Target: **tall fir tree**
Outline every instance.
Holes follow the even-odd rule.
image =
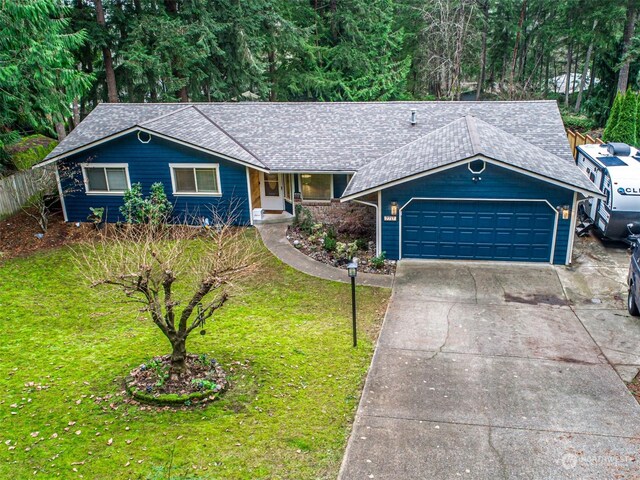
[[[620,111],[618,120],[609,133],[607,141],[614,142],[620,142],[632,145],[637,145],[636,133],[637,111],[637,101],[638,97],[636,93],[629,90],[623,96],[620,107]]]
[[[621,108],[624,95],[620,93],[617,93],[614,100],[602,137],[605,142],[610,141],[611,133],[618,122],[620,115]]]
[[[53,133],[55,124],[64,129],[64,124],[71,115],[70,107],[74,98],[84,93],[93,78],[77,70],[72,52],[80,47],[87,39],[85,31],[69,31],[69,20],[65,15],[69,12],[55,0],[14,0],[0,5],[0,114],[0,151],[6,141],[15,140],[21,130],[36,130]]]

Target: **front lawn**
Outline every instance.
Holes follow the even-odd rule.
[[[83,277],[74,268],[68,249],[0,262],[0,426],[0,478],[120,478],[293,479],[336,478],[374,343],[389,295],[389,290],[363,287],[358,289],[360,340],[357,350],[351,347],[350,286],[308,277],[270,258],[265,272],[247,283],[243,293],[231,299],[215,319],[207,324],[207,336],[192,335],[188,343],[189,352],[210,354],[229,371],[232,387],[221,399],[207,406],[171,411],[130,404],[123,395],[123,378],[130,370],[155,355],[170,352],[168,341],[133,304],[122,303],[119,295],[88,288]]]

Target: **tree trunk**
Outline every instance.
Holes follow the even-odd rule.
[[[171,339],[172,349],[170,373],[171,379],[174,380],[188,372],[186,361],[187,356],[186,345],[186,339],[187,338],[177,335]]]
[[[73,128],[76,128],[79,124],[81,119],[80,114],[79,101],[77,97],[74,97],[73,102],[72,109],[73,107]]]
[[[527,5],[527,0],[523,0],[515,42],[513,53],[511,69],[510,76],[510,83],[511,95],[512,97],[515,90],[514,79],[518,56],[518,51],[520,38],[525,16]]]
[[[580,111],[583,93],[586,82],[586,78],[589,68],[590,61],[593,50],[594,39],[592,37],[587,50],[585,61],[582,73],[578,95],[575,106],[575,111],[578,112]],[[592,33],[594,35],[599,20],[595,19],[593,24]]]
[[[169,14],[173,14],[177,13],[177,1],[175,0],[164,0],[165,9]]]
[[[331,14],[330,23],[331,33],[333,44],[336,44],[338,38],[336,22],[337,0],[330,0],[329,5],[329,10]]]
[[[66,136],[66,132],[64,123],[60,121],[56,122],[55,123],[55,127],[58,139],[58,141],[62,141]]]
[[[571,81],[572,63],[573,46],[570,42],[567,51],[567,58],[565,84],[565,94],[564,103],[567,108],[569,105],[570,85]]]
[[[179,95],[180,101],[185,103],[189,102],[187,87],[186,85],[179,90]]]
[[[545,71],[544,78],[544,90],[545,96],[549,93],[549,89],[550,69],[550,59],[548,55],[547,58]]]
[[[111,103],[118,103],[119,99],[118,98],[117,88],[113,63],[112,54],[108,46],[104,46],[102,49],[105,71],[108,95],[108,101]],[[102,0],[95,0],[96,16],[97,23],[106,30],[106,24],[104,11],[102,3]]]
[[[276,86],[276,54],[274,50],[270,50],[268,53],[269,75],[270,80],[270,84],[269,101],[273,102],[277,101]]]
[[[485,16],[485,25],[482,32],[481,48],[480,71],[478,81],[476,95],[476,101],[479,101],[481,98],[485,80],[486,70],[487,39],[488,22]]]
[[[626,92],[628,85],[630,62],[630,58],[625,58],[629,51],[634,34],[636,13],[636,4],[637,0],[628,0],[626,21],[623,36],[623,47],[622,58],[625,60],[619,72],[618,85],[617,87],[619,92]]]

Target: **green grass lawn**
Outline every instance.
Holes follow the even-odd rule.
[[[131,304],[123,303],[120,296],[107,290],[91,290],[74,266],[68,249],[0,262],[0,478],[116,478],[297,479],[336,478],[373,349],[373,337],[377,332],[391,291],[364,287],[358,289],[360,340],[357,350],[351,347],[350,286],[309,277],[270,258],[263,273],[248,283],[242,293],[231,299],[214,320],[207,323],[207,336],[193,335],[188,344],[189,352],[212,354],[231,374],[232,388],[207,408],[161,410],[128,404],[123,398],[123,379],[129,370],[155,355],[169,353],[169,344],[158,329]]]

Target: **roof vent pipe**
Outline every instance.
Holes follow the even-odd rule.
[[[417,116],[416,109],[411,109],[411,113],[410,122],[412,126],[415,126],[417,123]]]

